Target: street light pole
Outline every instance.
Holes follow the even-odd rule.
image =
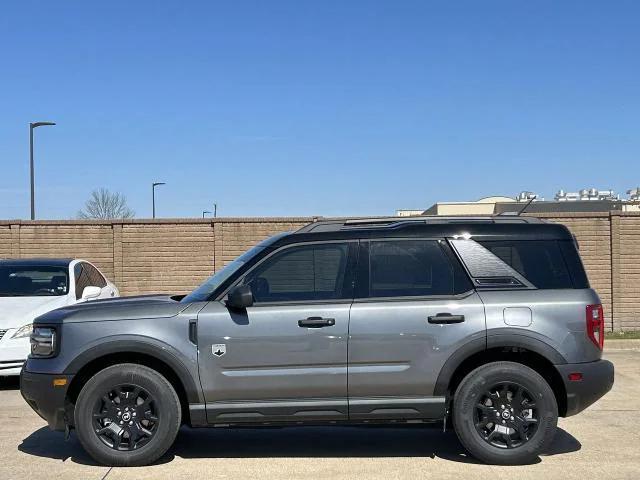
[[[204,210],[202,213],[202,218],[205,218],[206,216],[206,214],[211,214],[211,211]]]
[[[35,220],[35,196],[34,167],[33,130],[40,126],[52,126],[57,124],[53,122],[30,122],[30,183],[31,205],[31,220]]]
[[[217,203],[214,203],[214,218],[217,218]]]
[[[155,187],[160,185],[164,185],[167,183],[163,182],[153,182],[152,185],[152,218],[154,219],[156,218],[155,201]]]

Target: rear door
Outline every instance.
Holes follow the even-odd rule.
[[[486,341],[485,317],[482,303],[448,244],[442,239],[380,239],[361,242],[356,298],[351,309],[349,339],[349,413],[351,419],[443,418],[446,398],[434,395],[436,380],[446,360],[459,348],[466,344],[476,342],[483,348]]]
[[[358,241],[315,243],[288,246],[275,252],[254,267],[238,282],[250,285],[254,298],[254,305],[242,311],[229,310],[223,302],[209,302],[198,315],[198,335],[200,376],[206,402],[207,418],[210,423],[231,423],[327,420],[347,420],[347,342],[350,308],[353,297],[354,264]]]

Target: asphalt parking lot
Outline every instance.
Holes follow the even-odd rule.
[[[19,394],[16,381],[3,381],[0,389],[0,479],[133,479],[264,478],[375,479],[424,478],[447,479],[471,478],[510,479],[518,478],[569,479],[639,479],[640,473],[640,350],[609,351],[605,356],[616,365],[616,385],[605,398],[578,416],[560,420],[558,433],[551,449],[536,464],[519,467],[498,467],[479,464],[466,455],[453,432],[442,433],[440,428],[416,426],[398,428],[380,427],[358,427],[214,430],[184,428],[179,434],[175,445],[163,459],[153,466],[140,468],[109,468],[96,465],[83,451],[74,435],[65,443],[62,434],[50,431],[39,417],[30,410]]]

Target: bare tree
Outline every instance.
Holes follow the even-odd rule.
[[[77,215],[78,219],[121,219],[132,218],[136,213],[127,206],[125,195],[118,193],[113,193],[104,188],[92,191],[90,199],[85,204],[84,209],[79,211]]]

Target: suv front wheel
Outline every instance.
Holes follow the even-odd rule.
[[[139,466],[151,463],[164,454],[174,441],[181,423],[181,411],[179,399],[172,385],[161,375],[153,369],[137,364],[124,363],[108,367],[94,375],[81,390],[75,408],[75,424],[80,442],[86,451],[98,462],[110,466]]]
[[[553,440],[557,424],[558,410],[555,396],[548,383],[534,370],[524,365],[512,362],[493,362],[475,369],[463,379],[455,393],[453,407],[453,424],[458,437],[466,449],[475,457],[484,462],[494,464],[524,464],[534,462],[540,453],[544,452]]]

